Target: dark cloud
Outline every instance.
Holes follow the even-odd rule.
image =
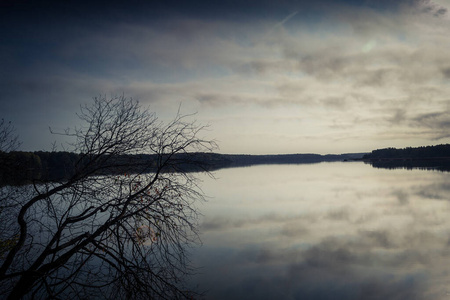
[[[440,7],[442,8],[438,8],[435,12],[434,15],[438,17],[447,15],[448,9],[446,8]]]
[[[350,219],[350,210],[347,208],[340,208],[342,209],[338,209],[330,211],[327,215],[327,218],[338,221],[349,221]]]
[[[393,192],[394,195],[398,201],[399,204],[401,205],[405,205],[409,204],[409,194],[406,192],[402,190],[397,190]]]
[[[322,100],[321,101],[325,107],[327,107],[333,109],[345,109],[347,105],[347,101],[344,99],[340,97],[329,97]]]
[[[420,12],[432,15],[436,17],[441,17],[447,15],[447,8],[441,6],[437,4],[430,0],[413,0],[412,2],[411,0],[413,7],[414,7]]]
[[[442,69],[442,73],[445,78],[450,79],[450,67],[448,68],[444,68]]]
[[[365,230],[367,231],[360,231],[359,233],[362,237],[363,241],[368,244],[371,249],[378,248],[391,249],[396,248],[398,247],[400,242],[396,237],[392,235],[392,233],[386,230],[375,230],[369,231]]]
[[[296,52],[292,52],[292,49],[285,49],[285,54],[288,59],[297,59],[299,70],[305,73],[316,77],[321,80],[328,81],[345,75],[346,70],[350,67],[352,62],[351,58],[345,56],[339,46],[335,47],[327,47],[323,49],[314,49],[314,53],[304,55]]]
[[[245,106],[249,106],[256,105],[264,107],[277,107],[289,105],[296,105],[300,103],[295,99],[286,99],[270,95],[263,95],[234,92],[232,91],[227,91],[225,92],[194,92],[193,98],[200,102],[202,104],[206,106],[219,107],[225,107],[230,105]]]
[[[345,81],[350,83],[355,88],[368,87],[385,89],[386,88],[402,88],[406,91],[416,85],[421,85],[426,84],[446,74],[446,69],[441,70],[441,63],[450,57],[447,52],[435,51],[425,48],[420,48],[414,51],[410,51],[400,44],[396,47],[385,47],[381,45],[376,46],[370,53],[366,53],[334,44],[330,44],[318,49],[312,49],[310,54],[302,49],[293,52],[287,48],[285,53],[288,60],[296,59],[298,70],[319,80],[327,83]],[[433,52],[433,56],[429,55]]]
[[[393,116],[387,120],[393,124],[399,124],[406,120],[406,116],[407,110],[405,109],[397,109],[393,112]]]
[[[450,128],[450,111],[439,111],[441,112],[422,113],[417,115],[410,120],[413,126],[425,127],[435,129],[441,131],[441,132],[446,131]]]
[[[303,224],[303,222],[286,222],[282,227],[279,233],[280,235],[281,236],[289,238],[299,238],[306,237],[311,232],[310,229],[311,224],[306,220],[305,219]]]
[[[238,228],[248,228],[262,225],[266,226],[269,224],[283,224],[282,234],[287,236],[292,235],[297,235],[306,233],[308,231],[307,224],[314,222],[316,216],[307,215],[309,216],[288,216],[273,214],[268,214],[255,218],[222,218],[217,217],[205,219],[201,225],[203,231],[213,231],[230,230]]]
[[[252,104],[259,101],[258,97],[243,97],[237,94],[225,94],[210,92],[212,93],[207,93],[203,92],[195,96],[195,100],[196,99],[203,104],[215,106],[225,106],[231,104],[242,104],[240,105]]]
[[[332,274],[336,274],[340,273],[341,268],[344,269],[351,268],[352,265],[357,264],[364,264],[368,262],[358,251],[355,251],[349,247],[342,246],[341,241],[339,241],[334,238],[329,238],[321,243],[310,248],[302,254],[303,264],[311,267],[320,269],[325,268]]]
[[[365,86],[382,88],[395,86],[398,82],[401,75],[396,68],[391,67],[389,68],[382,68],[371,70],[370,69],[363,73],[355,74],[354,79],[355,77],[355,87]]]
[[[417,187],[417,189],[415,192],[417,195],[423,198],[433,200],[441,200],[450,201],[450,183],[446,182],[440,182],[438,183],[433,183],[429,185]]]

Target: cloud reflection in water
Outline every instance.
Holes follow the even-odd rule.
[[[450,190],[448,173],[418,170],[395,170],[375,169],[361,163],[324,163],[309,165],[273,165],[219,170],[216,174],[217,181],[205,179],[204,190],[212,199],[200,208],[204,216],[201,229],[204,245],[194,253],[194,264],[202,267],[199,274],[191,279],[206,291],[205,299],[440,299],[448,297],[450,278],[447,265],[450,259]]]

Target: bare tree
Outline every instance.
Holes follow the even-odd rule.
[[[7,208],[11,205],[11,201],[6,201],[15,198],[16,194],[16,189],[11,187],[2,187],[0,182],[0,258],[2,258],[6,252],[10,250],[17,240],[17,235],[13,233],[7,222],[1,222],[5,219]],[[3,173],[7,173],[11,167],[6,156],[8,152],[17,150],[19,148],[20,144],[18,140],[18,136],[15,132],[15,129],[11,122],[1,119],[0,124],[0,179],[3,179]]]
[[[196,230],[197,214],[195,202],[204,197],[197,184],[195,173],[189,172],[187,166],[195,162],[190,153],[212,151],[216,146],[214,142],[200,138],[198,133],[204,128],[178,113],[170,123],[162,123],[147,109],[143,109],[136,101],[123,97],[108,99],[101,97],[94,99],[93,105],[82,107],[79,116],[84,122],[84,126],[62,133],[73,138],[72,149],[81,156],[70,177],[60,182],[49,182],[22,187],[21,196],[9,200],[14,203],[8,212],[9,218],[1,221],[9,222],[17,241],[8,253],[1,258],[0,277],[0,295],[12,299],[26,298],[47,299],[89,299],[96,298],[119,299],[170,299],[187,298],[192,295],[183,286],[183,277],[191,271],[188,261],[188,248],[199,239]],[[152,154],[144,156],[138,154]]]

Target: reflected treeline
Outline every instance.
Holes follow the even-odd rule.
[[[375,150],[370,153],[363,156],[364,161],[376,168],[397,169],[411,169],[434,170],[445,172],[450,172],[450,144],[440,144],[442,145],[419,147],[414,148],[410,147],[401,149],[391,148],[379,149]]]
[[[159,164],[165,164],[164,172],[182,172],[211,171],[223,168],[247,166],[262,164],[300,164],[352,160],[361,159],[364,153],[341,154],[337,155],[301,154],[269,155],[236,155],[212,153],[183,153],[172,155],[169,161],[167,155],[151,155],[143,154],[112,156],[101,158],[108,161],[108,167],[91,175],[97,175],[152,172]],[[39,152],[18,152],[0,153],[0,185],[18,185],[36,182],[56,181],[68,179],[85,166],[98,158],[91,156],[67,152]]]
[[[445,172],[450,172],[450,159],[444,160],[435,160],[429,159],[431,160],[419,159],[380,159],[378,160],[370,160],[365,162],[371,164],[374,168],[397,169],[406,169],[410,170],[412,169],[429,170],[433,170]]]

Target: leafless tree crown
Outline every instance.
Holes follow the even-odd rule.
[[[203,128],[179,113],[168,123],[161,122],[148,109],[144,109],[134,100],[124,97],[108,99],[100,97],[94,99],[93,105],[82,106],[79,116],[84,125],[62,134],[73,137],[72,150],[81,155],[74,172],[69,178],[59,182],[49,182],[19,187],[21,192],[1,201],[10,203],[0,215],[8,231],[6,238],[14,239],[14,245],[0,257],[0,297],[11,299],[27,298],[46,299],[91,299],[96,298],[119,299],[168,299],[187,298],[192,296],[182,284],[183,277],[191,271],[187,254],[191,244],[198,242],[196,201],[204,197],[197,184],[196,173],[187,171],[186,165],[194,162],[189,159],[191,152],[209,152],[216,147],[215,143],[199,136]],[[145,160],[138,154],[146,154]]]

